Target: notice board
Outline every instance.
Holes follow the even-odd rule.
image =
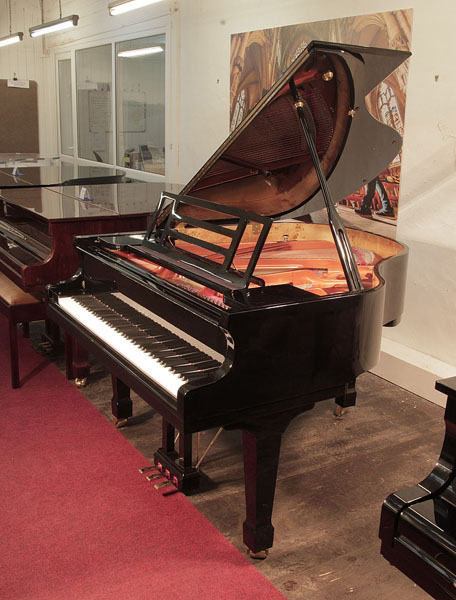
[[[37,92],[37,82],[29,81],[29,88],[9,87],[7,79],[0,79],[0,101],[1,105],[0,118],[0,153],[16,152],[27,153],[39,153],[38,105]]]

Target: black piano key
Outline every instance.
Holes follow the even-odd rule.
[[[172,367],[176,366],[194,364],[197,362],[202,362],[207,359],[207,356],[202,356],[197,353],[190,354],[183,356],[164,356],[158,357],[164,365]]]
[[[83,295],[77,298],[78,302],[113,328],[126,338],[134,343],[143,351],[160,362],[164,366],[187,380],[195,380],[202,377],[206,373],[220,366],[219,362],[213,359],[161,325],[155,322],[115,296],[109,293],[97,296]]]
[[[194,364],[180,365],[172,368],[176,373],[181,374],[185,377],[185,373],[196,372],[202,372],[221,366],[218,362],[214,360],[207,360],[202,362]]]

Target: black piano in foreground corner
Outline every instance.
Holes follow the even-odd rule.
[[[456,600],[456,488],[455,484],[456,466],[456,377],[437,381],[436,389],[447,395],[445,415],[446,432],[440,457],[432,472],[419,484],[392,494],[385,501],[382,509],[379,535],[382,541],[381,552],[385,558],[437,600]]]
[[[199,473],[192,463],[191,434],[214,427],[242,430],[245,468],[246,512],[243,538],[252,555],[264,556],[273,543],[272,511],[282,433],[295,416],[312,408],[317,401],[334,398],[341,408],[355,404],[355,379],[378,362],[382,325],[394,325],[401,317],[408,250],[403,245],[388,238],[344,227],[334,204],[379,174],[401,149],[400,135],[373,118],[365,107],[365,96],[410,55],[403,52],[313,41],[178,196],[165,192],[143,240],[126,235],[79,237],[76,242],[81,267],[70,281],[48,287],[48,315],[111,370],[114,384],[113,413],[118,420],[131,416],[130,387],[163,416],[163,445],[154,456],[158,470],[185,493],[198,484]],[[279,218],[300,217],[324,206],[328,213],[328,226]],[[174,430],[180,431],[178,450],[174,445]]]

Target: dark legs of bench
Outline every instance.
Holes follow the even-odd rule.
[[[19,367],[18,350],[17,323],[12,319],[8,319],[9,335],[9,339],[11,384],[12,388],[15,389],[20,387]],[[23,333],[24,337],[29,338],[29,322],[23,322],[22,325]]]
[[[11,385],[13,389],[20,387],[19,378],[18,349],[17,328],[15,323],[10,320],[9,323],[9,336],[10,358],[11,380]]]

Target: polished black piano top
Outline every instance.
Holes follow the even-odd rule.
[[[9,166],[12,162],[5,159],[3,163],[0,159],[0,190],[12,188],[47,187],[78,184],[101,183],[120,183],[129,179],[125,177],[125,172],[119,169],[97,166],[75,166],[71,163],[55,159],[51,160],[52,164],[46,163],[42,165],[38,159],[29,162],[25,159],[17,162],[17,166]]]
[[[0,190],[0,200],[11,214],[15,207],[18,211],[25,210],[31,215],[53,222],[72,220],[82,220],[112,216],[121,216],[147,213],[152,214],[155,210],[164,187],[161,183],[136,181],[129,183],[86,183],[78,185],[43,186],[33,187],[29,189],[18,188],[12,188]]]
[[[312,408],[317,401],[334,397],[339,408],[354,405],[356,378],[378,361],[382,326],[398,323],[403,305],[407,250],[402,244],[388,238],[344,227],[334,205],[384,169],[399,151],[401,140],[397,132],[373,118],[365,107],[365,96],[410,55],[403,52],[313,41],[204,166],[178,194],[165,192],[142,240],[138,235],[83,236],[75,240],[81,267],[71,280],[48,287],[48,316],[113,372],[113,415],[123,421],[133,414],[128,388],[133,389],[163,416],[163,445],[154,456],[158,469],[181,490],[188,492],[198,483],[199,472],[192,464],[191,433],[218,426],[243,431],[247,517],[244,526],[244,542],[253,553],[266,551],[273,544],[272,508],[282,432],[296,415]],[[301,216],[324,206],[328,212],[328,226],[282,218]],[[179,449],[174,447],[174,428],[180,432]],[[82,376],[75,361],[68,374]]]

